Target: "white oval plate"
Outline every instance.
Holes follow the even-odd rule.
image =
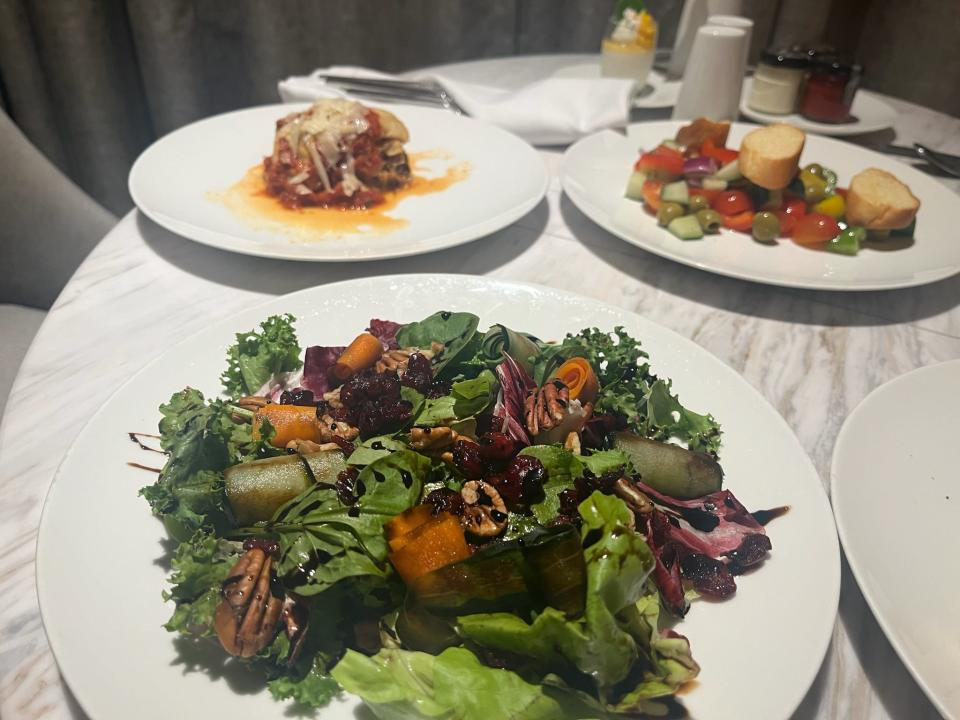
[[[848,416],[838,436],[833,456],[831,477],[832,499],[839,534],[852,570],[865,597],[896,652],[933,703],[946,718],[960,718],[960,602],[960,578],[956,572],[960,550],[960,474],[957,469],[956,445],[960,424],[957,402],[960,397],[960,359],[912,371],[876,389]]]
[[[633,245],[678,262],[726,276],[781,286],[815,289],[858,291],[910,287],[940,280],[960,271],[960,243],[955,242],[957,195],[928,175],[888,157],[839,140],[808,134],[800,164],[819,162],[837,171],[841,186],[846,186],[853,175],[870,166],[887,170],[907,184],[922,203],[917,220],[916,242],[912,246],[894,251],[865,248],[856,256],[850,257],[801,247],[784,238],[773,246],[755,242],[746,234],[725,230],[697,241],[682,241],[663,228],[644,209],[642,203],[624,198],[624,191],[640,148],[651,149],[664,139],[673,138],[683,121],[663,121],[630,124],[626,136],[610,131],[598,132],[572,145],[565,154],[561,177],[565,193],[586,216],[608,231]],[[743,135],[757,127],[749,124],[733,123],[728,146],[737,148]]]
[[[129,192],[140,210],[158,224],[193,241],[244,254],[303,261],[352,261],[381,259],[425,253],[472,241],[507,226],[534,208],[545,195],[548,178],[543,160],[529,144],[502,129],[439,109],[402,105],[385,106],[406,124],[410,132],[409,153],[438,150],[451,156],[432,164],[435,175],[459,163],[470,163],[468,177],[437,193],[405,198],[388,215],[405,220],[407,225],[391,232],[351,233],[337,237],[307,238],[296,228],[240,217],[215,198],[240,180],[247,171],[271,152],[276,120],[291,112],[307,108],[307,104],[278,104],[237,111],[201,120],[159,139],[139,156],[129,175]]]
[[[44,509],[38,539],[37,582],[45,629],[64,677],[86,712],[95,720],[167,720],[171,718],[228,717],[232,720],[282,720],[289,708],[237,681],[229,663],[221,669],[226,678],[186,671],[171,635],[161,628],[172,610],[160,598],[167,572],[157,561],[163,554],[165,531],[136,492],[154,476],[126,465],[129,459],[154,464],[160,456],[140,451],[126,438],[129,431],[149,431],[158,424],[157,405],[188,384],[210,394],[217,394],[225,353],[236,332],[252,327],[273,312],[297,315],[300,341],[329,344],[351,337],[373,316],[411,322],[441,308],[476,312],[484,326],[498,321],[552,339],[591,325],[608,329],[620,324],[644,342],[656,373],[674,378],[674,388],[690,408],[713,413],[724,426],[722,459],[731,490],[752,510],[790,504],[791,511],[768,526],[774,549],[762,568],[738,578],[739,592],[727,602],[696,602],[680,628],[689,638],[703,674],[683,701],[699,720],[786,720],[802,698],[820,666],[834,626],[839,590],[839,548],[828,501],[814,468],[784,420],[740,375],[692,342],[621,308],[547,288],[466,276],[408,275],[354,280],[299,292],[240,313],[175,346],[122,387],[86,425],[59,468]],[[354,697],[317,713],[321,718],[353,718]],[[210,645],[210,657],[223,659],[221,650]]]
[[[832,136],[849,136],[882,130],[893,126],[897,117],[897,111],[878,96],[862,89],[857,89],[851,109],[852,121],[843,123],[824,123],[810,120],[797,113],[779,115],[762,112],[749,107],[747,101],[750,95],[753,79],[748,77],[744,82],[740,112],[749,119],[765,124],[776,123],[788,123],[806,132]]]

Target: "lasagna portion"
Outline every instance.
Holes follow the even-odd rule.
[[[411,176],[409,164],[403,145],[409,138],[407,128],[391,112],[366,107],[354,101],[339,99],[323,99],[305,111],[291,114],[278,121],[272,155],[264,159],[264,172],[267,191],[288,207],[338,207],[352,209],[366,208],[384,201],[384,191],[395,190],[409,183]]]

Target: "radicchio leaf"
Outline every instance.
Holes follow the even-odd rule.
[[[370,324],[366,331],[378,338],[387,350],[399,349],[399,345],[396,339],[396,332],[404,325],[388,320],[382,320],[374,318],[370,320]]]
[[[346,347],[316,346],[306,348],[304,361],[303,376],[301,380],[301,386],[313,392],[318,399],[332,388],[328,375],[328,371],[345,349]]]
[[[501,363],[496,366],[496,373],[501,386],[493,412],[495,424],[498,420],[503,425],[499,430],[512,439],[525,445],[531,445],[531,440],[524,423],[524,402],[528,394],[536,388],[534,381],[512,357],[505,354]]]

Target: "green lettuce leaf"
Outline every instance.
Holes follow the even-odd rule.
[[[462,353],[466,356],[472,354],[465,348],[474,341],[480,319],[471,313],[442,311],[435,313],[421,321],[404,325],[397,333],[396,338],[400,347],[415,347],[428,349],[434,341],[443,344],[443,348],[432,364],[437,375],[441,375],[445,367],[450,364]]]
[[[340,693],[340,685],[325,672],[324,662],[321,656],[315,656],[310,668],[303,676],[282,675],[269,681],[268,686],[271,695],[277,700],[284,700],[289,699],[304,706],[313,707],[321,707],[326,705]]]
[[[254,394],[273,377],[284,372],[291,372],[301,367],[301,351],[293,325],[295,319],[291,314],[271,316],[262,322],[259,330],[236,334],[236,343],[230,347],[227,354],[228,366],[221,377],[225,393],[231,397]]]
[[[498,383],[495,376],[490,370],[484,369],[477,377],[452,383],[450,394],[436,398],[426,399],[420,411],[416,416],[413,424],[420,426],[440,426],[449,425],[476,416],[492,404],[496,397]]]
[[[571,620],[555,609],[548,607],[530,623],[518,616],[508,613],[478,614],[458,617],[458,630],[463,637],[490,650],[535,660],[539,667],[547,670],[565,665],[574,668],[595,683],[600,698],[606,702],[613,698],[616,686],[627,677],[640,658],[640,649],[636,639],[618,618],[619,613],[634,606],[644,592],[647,579],[654,566],[653,556],[642,536],[631,528],[632,514],[621,499],[595,492],[578,506],[583,522],[581,533],[587,570],[586,606],[582,617]]]
[[[674,437],[685,443],[691,450],[708,452],[716,456],[720,446],[720,426],[710,415],[700,415],[684,408],[677,397],[671,394],[669,381],[659,379],[649,370],[648,356],[639,343],[621,327],[616,327],[611,334],[594,328],[588,328],[575,335],[569,335],[558,345],[546,346],[536,359],[534,367],[534,378],[540,385],[567,359],[577,356],[587,358],[600,382],[600,391],[594,407],[594,414],[613,414],[626,418],[629,428],[650,438],[664,440]]]
[[[344,689],[360,696],[380,720],[398,720],[412,718],[442,718],[446,720],[489,720],[493,718],[534,720],[558,718],[567,716],[559,702],[545,692],[543,687],[529,683],[511,671],[486,667],[468,649],[456,647],[446,649],[438,655],[394,649],[383,649],[371,658],[350,650],[330,673]]]
[[[274,432],[267,422],[263,424],[264,437],[255,441],[252,437],[252,425],[233,421],[231,407],[218,399],[207,403],[199,391],[188,388],[171,396],[170,401],[160,407],[162,418],[159,424],[161,447],[170,455],[157,481],[141,490],[155,514],[162,519],[169,534],[180,542],[190,539],[197,530],[224,532],[231,525],[225,506],[222,472],[228,466],[249,460],[277,455],[282,452],[268,443]]]
[[[163,594],[165,600],[172,600],[176,603],[173,615],[165,626],[168,631],[179,632],[189,636],[202,637],[213,635],[212,623],[215,610],[220,598],[220,587],[228,572],[239,556],[239,545],[198,531],[191,539],[179,545],[171,561],[172,572],[169,578],[171,588]]]

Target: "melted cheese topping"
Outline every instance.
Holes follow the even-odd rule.
[[[293,153],[314,165],[327,191],[331,190],[324,163],[333,167],[341,154],[347,151],[355,138],[369,129],[370,125],[366,117],[367,109],[358,102],[340,99],[324,99],[318,101],[305,112],[295,115],[277,131],[277,139],[286,139]],[[344,168],[344,187],[348,195],[363,185],[352,172],[353,160],[349,157],[348,168]],[[275,143],[275,160],[279,149],[279,143]]]

